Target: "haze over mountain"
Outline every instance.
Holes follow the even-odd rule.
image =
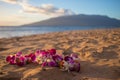
[[[21,25],[24,26],[120,26],[120,20],[113,18],[107,17],[109,16],[95,15],[88,15],[80,14],[78,15],[64,16],[63,16],[52,18],[45,20],[29,24]]]

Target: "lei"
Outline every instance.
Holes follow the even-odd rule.
[[[40,64],[43,69],[45,66],[52,67],[58,67],[64,71],[69,71],[67,72],[72,71],[74,71],[79,72],[80,70],[80,65],[79,58],[77,54],[73,53],[69,55],[63,55],[56,53],[56,49],[52,49],[48,50],[38,50],[34,53],[26,54],[27,55],[22,55],[22,52],[19,52],[14,55],[8,55],[6,58],[6,60],[9,64],[14,65],[23,66],[27,64],[34,63]]]

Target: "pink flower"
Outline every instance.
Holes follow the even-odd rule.
[[[25,61],[25,56],[20,56],[20,61]]]
[[[56,51],[55,49],[51,49],[49,50],[38,50],[34,53],[31,53],[24,56],[23,57],[22,52],[15,53],[17,54],[15,55],[10,55],[6,57],[6,61],[10,64],[15,65],[15,64],[19,66],[24,66],[26,64],[32,63],[36,64],[40,63],[42,67],[48,66],[51,67],[59,67],[65,69],[63,70],[74,71],[78,72],[80,71],[80,67],[79,58],[77,54],[73,53],[70,55],[65,56],[65,57],[61,55],[57,54],[56,55]]]
[[[9,64],[14,65],[17,63],[14,61],[10,61]]]
[[[48,52],[44,50],[40,50],[39,56],[42,57],[47,57],[48,53]]]
[[[49,55],[55,55],[56,53],[56,49],[52,49],[50,50],[47,51],[51,54]]]
[[[73,57],[78,58],[78,54],[74,53],[73,53],[69,56]]]
[[[41,66],[43,67],[47,66],[47,62],[43,62]]]
[[[10,63],[12,65],[16,64],[15,60],[15,56],[9,55],[11,56],[7,56],[6,59],[6,61]]]
[[[26,63],[28,64],[36,61],[36,55],[33,53],[29,53],[31,54],[25,55]]]
[[[12,55],[10,55],[6,57],[6,61],[9,62],[10,62]]]
[[[26,64],[28,64],[32,63],[32,61],[29,57],[28,59],[27,57]]]
[[[42,51],[43,50],[37,50],[35,53],[36,56],[40,56]]]
[[[16,63],[18,66],[22,66],[25,65],[26,61],[26,58],[23,56],[18,57],[16,59]]]
[[[18,56],[18,57],[22,55],[22,52],[18,52],[17,54],[16,52],[16,56]]]
[[[34,53],[31,57],[32,62],[34,62],[36,59],[36,57]]]
[[[79,60],[78,54],[74,53],[73,52],[70,56],[72,57],[74,61],[79,62],[80,58]]]

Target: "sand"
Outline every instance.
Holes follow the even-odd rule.
[[[96,30],[73,31],[59,32],[44,34],[28,36],[20,37],[8,38],[10,39],[4,38],[0,39],[0,80],[120,80],[120,28],[116,29],[112,29]],[[14,54],[17,52],[21,51],[25,54],[27,54],[31,52],[34,52],[39,49],[50,49],[53,48],[57,49],[57,52],[61,54],[61,53],[65,54],[69,54],[73,52],[79,54],[81,66],[81,70],[78,74],[78,72],[64,72],[59,69],[60,68],[54,68],[48,67],[44,70],[41,69],[40,65],[29,64],[24,66],[25,67],[21,67],[14,65],[9,65],[9,64],[5,62],[5,58],[7,55]]]

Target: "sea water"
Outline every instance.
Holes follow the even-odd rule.
[[[36,34],[42,34],[52,32],[59,32],[64,31],[79,30],[87,30],[94,29],[109,28],[117,28],[115,27],[104,27],[98,26],[100,27],[96,26],[40,26],[34,27],[36,26],[30,27],[27,26],[26,28],[26,26],[22,27],[17,27],[13,26],[9,27],[11,26],[7,27],[0,27],[0,38],[9,38],[13,37],[24,36]]]

